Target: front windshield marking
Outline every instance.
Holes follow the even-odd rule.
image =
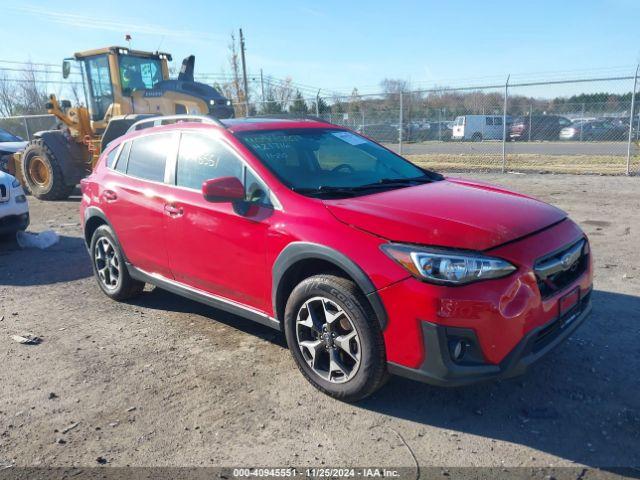
[[[288,186],[297,191],[326,191],[330,189],[360,189],[364,192],[363,186],[379,184],[387,184],[388,188],[397,188],[409,185],[406,180],[417,179],[438,179],[437,175],[424,171],[403,158],[364,137],[348,131],[333,129],[291,129],[287,130],[255,131],[237,132],[237,137],[254,152],[256,156]]]

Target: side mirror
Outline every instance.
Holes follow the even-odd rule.
[[[240,201],[245,199],[245,193],[243,184],[235,177],[222,177],[214,179],[206,180],[202,186],[202,193],[205,199],[210,202],[222,203],[223,202],[233,202]]]
[[[64,79],[66,79],[69,77],[71,69],[71,64],[69,60],[64,60],[62,66],[62,74]]]

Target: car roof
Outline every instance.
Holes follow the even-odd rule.
[[[233,132],[260,130],[288,129],[309,128],[330,128],[341,129],[342,127],[331,124],[320,119],[312,118],[289,118],[267,117],[244,117],[246,118],[223,119],[220,122],[226,127]]]
[[[178,122],[158,125],[129,132],[110,143],[114,145],[151,133],[168,132],[178,129],[211,130],[209,129],[218,130],[225,129],[232,133],[246,131],[274,130],[285,129],[326,129],[345,130],[345,128],[340,126],[325,122],[320,119],[310,118],[288,118],[266,117],[242,117],[244,118],[224,119],[220,119],[213,122],[204,122],[196,120],[192,121],[186,120]]]

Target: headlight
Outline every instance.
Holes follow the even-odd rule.
[[[20,182],[16,179],[14,178],[13,182],[12,183],[12,188],[17,188],[21,186]]]
[[[437,284],[452,285],[460,285],[482,280],[499,278],[508,275],[516,270],[515,266],[505,260],[473,253],[450,251],[443,249],[425,248],[408,245],[394,244],[384,244],[381,248],[383,252],[402,266],[418,279]]]
[[[18,195],[17,195],[15,199],[16,203],[25,203],[26,201],[26,196],[22,194]]]

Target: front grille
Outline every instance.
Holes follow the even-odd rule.
[[[589,249],[587,240],[583,238],[572,244],[537,260],[534,266],[538,287],[543,298],[547,298],[563,290],[569,285],[579,278],[587,269],[589,258]]]
[[[5,202],[9,200],[9,189],[5,186],[7,185],[0,184],[0,202]]]
[[[590,302],[591,291],[589,291],[572,308],[540,330],[537,334],[533,342],[532,350],[534,353],[539,351],[551,343],[564,329],[566,327],[581,314]]]

